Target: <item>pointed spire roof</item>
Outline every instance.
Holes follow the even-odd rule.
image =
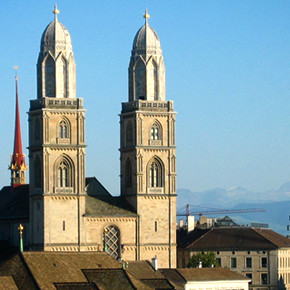
[[[26,170],[27,166],[25,162],[25,157],[22,150],[22,141],[21,134],[20,115],[19,109],[18,90],[18,78],[17,73],[15,77],[16,93],[16,100],[15,121],[15,125],[14,144],[14,148],[13,153],[11,159],[11,163],[9,169],[13,171]]]

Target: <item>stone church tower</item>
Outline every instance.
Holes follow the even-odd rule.
[[[175,113],[173,106],[173,101],[165,101],[165,69],[160,42],[156,33],[148,24],[149,13],[145,12],[145,25],[140,28],[135,37],[129,67],[129,101],[122,104],[122,111],[120,115],[121,137],[121,194],[135,209],[139,217],[137,239],[138,255],[137,259],[144,260],[157,256],[159,263],[166,267],[176,267],[176,176]]]
[[[85,210],[85,143],[84,132],[85,112],[82,99],[76,97],[75,63],[72,48],[71,37],[64,25],[59,22],[57,16],[59,12],[55,6],[54,12],[55,18],[47,27],[42,35],[40,51],[37,66],[37,81],[38,89],[37,100],[31,100],[29,114],[29,154],[30,176],[30,244],[32,249],[47,250],[79,250],[83,240],[83,217]]]

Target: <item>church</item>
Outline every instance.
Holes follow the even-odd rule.
[[[86,178],[85,108],[82,99],[76,96],[76,68],[71,37],[67,29],[58,19],[59,10],[55,7],[53,20],[45,29],[41,37],[40,50],[37,63],[37,98],[30,101],[29,114],[29,184],[25,184],[25,172],[27,168],[22,150],[21,140],[17,82],[16,77],[16,117],[14,147],[10,165],[11,177],[11,185],[3,187],[0,193],[0,240],[15,246],[19,246],[19,234],[18,229],[20,222],[24,227],[23,238],[25,251],[74,252],[105,251],[113,257],[127,261],[134,261],[158,259],[158,266],[162,268],[176,268],[176,159],[174,102],[166,100],[165,87],[165,68],[160,41],[156,32],[149,25],[149,13],[145,12],[145,23],[137,32],[134,38],[129,65],[129,78],[128,100],[122,103],[120,117],[120,170],[121,194],[117,197],[111,195],[96,178]]]

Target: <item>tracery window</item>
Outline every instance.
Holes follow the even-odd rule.
[[[68,138],[68,127],[67,123],[63,120],[62,120],[59,125],[59,137],[62,138]]]
[[[47,97],[55,97],[55,63],[51,56],[49,55],[45,63],[45,93]]]
[[[146,100],[146,69],[145,65],[143,61],[139,59],[136,65],[135,70],[135,93],[136,99]]]
[[[155,122],[151,128],[151,130],[150,139],[153,140],[160,140],[161,138],[160,130],[160,126],[156,123]]]
[[[69,175],[68,164],[67,166],[66,162],[62,161],[59,165],[58,170],[58,187],[69,187]]]
[[[149,187],[162,187],[163,185],[163,170],[160,161],[156,159],[154,159],[150,165],[149,168]]]
[[[108,226],[104,228],[103,238],[104,240],[104,251],[112,256],[112,257],[117,259],[120,255],[120,244],[119,231],[117,227],[113,226]]]

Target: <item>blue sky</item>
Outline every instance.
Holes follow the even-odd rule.
[[[177,145],[178,187],[195,191],[218,187],[226,188],[240,186],[256,191],[275,189],[290,179],[290,104],[289,100],[290,94],[290,1],[251,1],[203,1],[171,1],[165,0],[153,1],[99,1],[93,0],[79,1],[59,0],[58,5],[60,11],[59,19],[67,28],[71,34],[77,69],[77,96],[83,98],[86,109],[87,176],[95,176],[114,194],[119,194],[119,116],[121,103],[128,100],[128,66],[134,35],[144,22],[143,15],[147,7],[151,16],[149,23],[159,35],[165,60],[167,100],[174,100],[177,117],[176,138]],[[23,144],[27,146],[27,112],[29,108],[29,100],[36,98],[36,65],[42,31],[53,18],[52,12],[54,1],[11,0],[1,3],[0,31],[1,39],[0,66],[0,93],[2,112],[0,117],[1,127],[0,186],[9,184],[8,164],[13,145],[15,95],[13,66],[18,65]]]

